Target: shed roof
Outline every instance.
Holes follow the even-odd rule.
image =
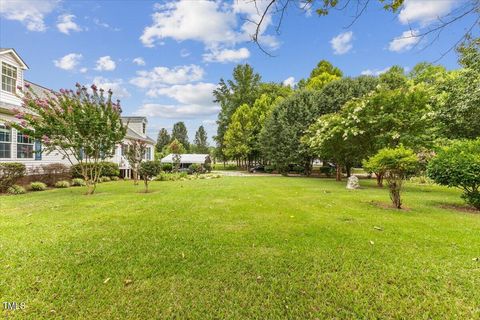
[[[180,163],[191,163],[204,164],[205,162],[209,156],[208,154],[181,154],[180,157]],[[173,154],[170,154],[160,160],[163,163],[173,163]]]

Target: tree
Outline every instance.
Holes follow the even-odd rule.
[[[238,65],[233,70],[232,80],[227,80],[221,79],[217,88],[212,92],[215,98],[214,102],[220,104],[221,109],[219,113],[217,122],[218,126],[217,131],[217,135],[214,137],[220,150],[223,152],[224,148],[224,136],[230,123],[231,117],[238,107],[244,104],[252,105],[259,95],[260,84],[261,78],[259,74],[254,72],[253,68],[248,64]]]
[[[173,155],[172,157],[173,163],[173,170],[174,172],[178,172],[180,165],[181,158],[181,154],[185,153],[185,149],[183,145],[176,139],[174,139],[170,144],[167,149],[167,152]]]
[[[201,125],[196,132],[194,142],[194,146],[195,152],[202,154],[206,154],[209,153],[209,148],[207,138],[207,134],[203,126],[204,125]]]
[[[91,86],[92,94],[87,93],[87,88],[76,83],[76,91],[62,89],[57,93],[44,91],[45,97],[40,97],[26,84],[27,89],[23,99],[23,106],[27,111],[16,110],[16,117],[23,120],[19,123],[12,123],[11,125],[25,134],[42,142],[44,151],[48,153],[54,151],[60,152],[72,165],[78,163],[87,186],[87,194],[93,194],[101,171],[100,160],[114,156],[116,145],[121,143],[126,133],[126,128],[121,120],[121,114],[120,101],[112,102],[112,96],[113,92],[109,89],[106,95],[103,89],[98,90],[95,84]]]
[[[188,151],[190,147],[188,136],[188,132],[184,122],[181,121],[174,124],[172,132],[171,141],[177,140],[178,142],[182,144],[186,151]]]
[[[163,150],[171,141],[172,140],[166,128],[161,128],[158,134],[157,141],[155,148],[156,152],[162,152]]]
[[[230,158],[237,158],[241,166],[242,162],[246,164],[247,160],[252,148],[253,129],[252,116],[252,109],[247,104],[243,104],[232,114],[231,122],[224,136],[224,154]]]
[[[388,89],[392,90],[406,87],[408,84],[408,79],[403,68],[400,66],[392,66],[388,71],[384,73],[379,76],[380,83],[384,89]]]
[[[480,210],[480,138],[475,140],[456,141],[451,145],[440,150],[436,156],[428,163],[427,175],[437,183],[443,185],[450,187],[455,187],[463,190],[462,198],[469,204]]]
[[[161,166],[160,162],[156,161],[145,161],[140,164],[139,172],[144,182],[145,189],[145,193],[148,193],[148,184],[151,179],[155,177],[159,174],[161,170]]]
[[[480,100],[480,37],[469,41],[461,46],[458,50],[459,54],[459,62],[464,68],[449,72],[443,81],[438,83],[436,99],[437,108],[436,113],[436,120],[441,124],[442,134],[449,139],[474,139],[480,136],[480,114],[479,110]]]
[[[310,76],[305,85],[305,88],[313,90],[320,90],[327,84],[336,80],[340,79],[343,75],[343,74],[339,68],[335,67],[329,62],[325,60],[321,60],[313,70],[311,71]]]
[[[134,185],[138,185],[138,178],[139,168],[141,163],[144,159],[147,148],[147,144],[143,140],[135,139],[136,140],[131,140],[125,145],[126,149],[125,156],[130,165],[133,172]]]
[[[413,174],[417,171],[418,161],[417,157],[413,151],[402,146],[394,148],[386,148],[382,149],[375,155],[364,162],[364,166],[375,172],[384,172],[388,184],[391,201],[396,208],[401,209],[402,204],[401,197],[402,184],[404,179]]]

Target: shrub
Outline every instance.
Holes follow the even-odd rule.
[[[80,178],[76,178],[72,179],[71,187],[72,186],[85,186],[86,184],[84,180]]]
[[[9,194],[16,195],[21,194],[25,194],[26,192],[25,188],[21,187],[23,186],[16,185],[12,185],[7,189],[7,193]]]
[[[20,179],[25,176],[26,170],[25,165],[21,163],[17,163],[13,162],[14,163],[0,163],[0,192],[5,192],[8,188],[12,186]]]
[[[112,176],[111,178],[110,176],[111,181],[119,181],[120,179],[120,177],[116,176]]]
[[[205,163],[204,168],[206,172],[210,173],[212,170],[212,166],[210,162],[206,162],[208,163]]]
[[[439,151],[437,155],[428,163],[427,175],[437,183],[446,186],[459,188],[463,191],[462,198],[469,204],[480,210],[480,137],[479,139],[467,141],[458,141],[447,147]]]
[[[402,204],[400,195],[402,187],[403,180],[415,173],[418,167],[418,159],[415,153],[411,150],[401,146],[396,148],[385,148],[381,150],[375,155],[364,162],[364,166],[367,167],[374,172],[384,172],[389,187],[390,197],[394,206],[400,210]]]
[[[70,187],[70,183],[67,181],[64,180],[56,182],[54,186],[57,188],[68,188]]]
[[[305,168],[303,166],[295,165],[294,165],[291,170],[292,172],[300,174],[305,173]]]
[[[145,161],[140,163],[140,167],[139,171],[140,175],[144,181],[145,189],[145,193],[149,192],[148,191],[148,184],[151,179],[159,174],[161,170],[161,165],[159,162],[155,161]]]
[[[47,189],[47,185],[45,183],[41,182],[32,182],[29,187],[31,191],[43,191]]]
[[[110,182],[111,180],[112,179],[108,176],[103,176],[99,178],[99,182],[103,183],[104,182]]]
[[[272,173],[275,169],[275,167],[273,166],[265,166],[264,170],[265,170],[266,173]]]
[[[335,172],[336,171],[334,167],[330,166],[321,166],[319,170],[321,174],[325,175],[327,177],[331,177]]]
[[[194,164],[196,163],[192,164],[189,167],[190,172],[195,173],[203,173],[205,171],[202,165],[198,164]]]
[[[171,172],[173,169],[173,167],[171,163],[164,163],[160,166],[162,166],[161,169],[163,171],[167,172]]]
[[[48,185],[53,186],[57,181],[70,179],[71,175],[70,169],[68,166],[61,163],[51,163],[53,164],[42,165],[43,174],[38,176],[38,180],[47,184]]]
[[[111,177],[120,175],[120,172],[118,164],[111,162],[99,162],[98,165],[100,166],[101,170],[100,172],[101,176],[106,176]],[[83,178],[80,165],[76,164],[71,167],[71,174],[73,178]],[[93,163],[88,164],[84,166],[89,170],[93,167]]]

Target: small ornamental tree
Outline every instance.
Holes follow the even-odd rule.
[[[168,147],[168,152],[172,154],[173,166],[173,170],[174,172],[178,172],[180,166],[181,158],[181,154],[185,153],[185,149],[183,145],[176,139],[174,139],[170,144]]]
[[[157,161],[145,161],[140,164],[139,172],[144,182],[145,188],[145,193],[148,193],[148,184],[151,179],[158,175],[161,171],[161,163]]]
[[[72,164],[78,163],[82,175],[88,187],[87,194],[93,194],[95,190],[98,179],[101,175],[100,160],[114,156],[115,146],[122,141],[126,133],[126,127],[122,124],[121,115],[120,101],[113,102],[111,89],[105,94],[103,89],[98,90],[95,85],[91,85],[92,93],[88,92],[86,87],[77,83],[75,91],[62,89],[58,92],[44,91],[44,96],[40,96],[32,90],[28,84],[24,85],[27,89],[23,95],[23,110],[16,110],[16,117],[22,121],[18,123],[10,123],[13,127],[42,142],[44,151],[48,153],[53,151],[57,151]]]
[[[469,204],[480,210],[480,138],[475,140],[458,141],[447,147],[439,151],[437,155],[429,162],[427,170],[427,175],[437,183],[443,185],[450,187],[456,187],[463,190],[462,198]]]
[[[126,145],[126,149],[125,156],[131,167],[133,172],[134,185],[138,185],[138,177],[139,167],[146,153],[147,145],[144,141],[138,139],[132,140]]]
[[[366,161],[364,162],[364,166],[368,167],[374,172],[383,172],[388,184],[391,199],[393,204],[396,208],[401,209],[402,202],[401,201],[401,192],[403,180],[416,172],[418,165],[418,159],[415,153],[410,149],[401,146],[396,148],[386,148],[382,149],[375,155],[371,157]]]

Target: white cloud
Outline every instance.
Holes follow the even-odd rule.
[[[269,4],[265,1],[236,1],[231,4],[226,2],[201,0],[191,1],[185,0],[155,5],[156,12],[152,16],[153,23],[145,28],[139,40],[146,46],[151,48],[157,44],[162,44],[165,39],[169,38],[179,41],[192,40],[202,42],[207,49],[221,50],[232,47],[238,43],[249,42],[256,29],[256,22],[260,21],[263,12]],[[280,46],[275,36],[265,34],[266,30],[272,23],[272,18],[269,11],[263,19],[259,34],[259,43],[273,50]]]
[[[101,88],[105,90],[106,91],[110,89],[113,91],[113,96],[117,98],[126,98],[131,96],[127,89],[122,85],[124,84],[122,79],[108,79],[99,76],[99,77],[94,77],[93,82],[99,89]]]
[[[59,59],[53,61],[55,66],[61,69],[66,70],[74,70],[79,63],[82,58],[81,54],[74,53],[70,53]]]
[[[182,49],[180,52],[181,57],[188,57],[190,54],[190,52],[186,49]]]
[[[41,1],[33,0],[2,0],[0,3],[0,16],[5,19],[18,21],[25,25],[28,30],[33,31],[45,31],[46,27],[44,21],[45,16],[54,10],[60,1],[58,0],[45,0]]]
[[[178,84],[199,81],[203,78],[204,70],[199,66],[191,64],[193,65],[178,66],[173,68],[163,67],[156,67],[149,71],[141,70],[143,71],[137,71],[137,76],[129,81],[131,83],[141,88],[156,88],[168,85]]]
[[[115,70],[116,66],[116,65],[115,61],[112,60],[110,56],[105,56],[101,57],[97,60],[95,70],[100,71],[111,71]]]
[[[168,87],[159,88],[148,90],[147,95],[151,97],[166,96],[174,99],[183,104],[208,105],[212,105],[214,99],[212,94],[213,90],[217,88],[217,85],[212,83],[205,83],[202,82],[194,84],[175,85]]]
[[[134,59],[133,60],[132,62],[137,65],[140,66],[145,66],[146,64],[145,60],[141,57],[138,57]]]
[[[386,72],[390,69],[390,67],[386,67],[386,68],[378,70],[379,69],[367,69],[362,71],[361,74],[362,75],[374,76],[378,76]]]
[[[217,121],[213,119],[205,119],[207,120],[203,120],[202,123],[203,125],[208,126],[215,126],[217,125]]]
[[[420,41],[420,37],[418,37],[419,32],[416,30],[410,30],[402,33],[402,35],[393,39],[390,43],[389,46],[389,50],[391,51],[398,52],[407,51],[411,49]]]
[[[289,86],[293,88],[295,85],[296,84],[295,79],[292,75],[291,77],[289,77],[283,81],[283,85],[285,86]]]
[[[398,16],[399,21],[403,24],[409,24],[417,22],[421,24],[419,25],[425,26],[429,24],[451,12],[456,3],[462,2],[458,0],[406,0]]]
[[[71,14],[65,14],[58,17],[57,25],[57,29],[61,32],[65,34],[70,34],[70,31],[74,31],[78,32],[82,30],[73,20],[74,20],[76,16]]]
[[[79,69],[80,73],[86,73],[88,70],[88,68],[84,67]]]
[[[346,53],[352,49],[353,33],[352,31],[348,31],[340,34],[333,38],[332,38],[330,42],[334,51],[334,54],[341,55]]]
[[[172,119],[176,119],[195,118],[205,116],[210,116],[216,114],[219,110],[219,106],[187,105],[169,105],[150,103],[148,104],[144,104],[136,113],[136,115],[151,117],[155,117]]]
[[[249,50],[246,48],[241,48],[237,50],[232,49],[228,49],[218,50],[214,49],[207,53],[203,54],[203,60],[207,62],[218,62],[222,63],[233,62],[239,62],[245,60],[249,58],[250,54]]]

